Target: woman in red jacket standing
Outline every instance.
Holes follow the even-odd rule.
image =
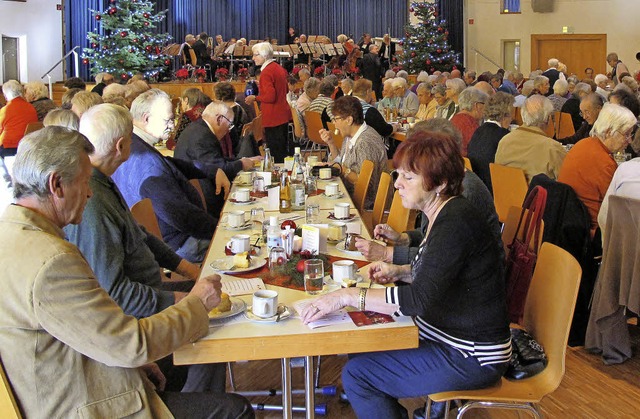
[[[262,122],[265,129],[265,140],[276,162],[283,162],[285,157],[291,154],[292,147],[288,134],[288,124],[291,120],[291,112],[286,97],[288,91],[287,80],[288,72],[273,59],[273,50],[270,43],[263,42],[256,44],[252,47],[253,55],[253,60],[260,68],[259,96],[251,95],[246,97],[246,103],[251,106],[256,99],[259,103],[262,114]]]

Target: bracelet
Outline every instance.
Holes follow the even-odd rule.
[[[365,309],[365,300],[368,288],[360,288],[359,292],[359,296],[358,301],[359,307],[358,307],[360,311],[364,311]]]

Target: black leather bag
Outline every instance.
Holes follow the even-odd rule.
[[[523,329],[511,328],[512,346],[512,355],[510,364],[505,374],[506,379],[518,380],[528,378],[534,376],[544,370],[548,362],[546,355],[541,345],[528,333]]]
[[[341,165],[338,163],[333,163],[333,164],[325,166],[314,166],[311,170],[311,174],[316,177],[319,177],[319,173],[320,169],[325,168],[331,168],[332,177],[338,177],[342,174]]]

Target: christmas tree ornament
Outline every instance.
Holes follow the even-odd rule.
[[[89,59],[85,58],[82,60],[83,64],[88,65],[89,63]]]
[[[99,21],[101,20],[101,15],[97,14],[95,17],[96,20]]]
[[[111,7],[108,12],[109,15],[113,15],[117,12],[117,8],[115,7]]]
[[[149,22],[146,21],[144,22],[143,23],[144,26],[149,26]]]
[[[143,17],[148,19],[150,17],[149,13],[145,13],[147,12],[143,13]]]
[[[127,36],[128,34],[128,32],[126,31],[124,31],[120,33],[121,37],[123,37],[123,38]]]

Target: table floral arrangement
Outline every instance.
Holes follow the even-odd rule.
[[[339,68],[335,68],[331,71],[331,75],[332,74],[336,76],[340,79],[342,78],[344,74],[342,70]]]
[[[247,76],[248,78],[249,73],[248,69],[244,67],[242,67],[238,69],[237,74],[239,80],[243,82],[246,81]]]
[[[354,80],[354,81],[359,79],[361,75],[360,73],[360,69],[358,67],[354,67],[348,74],[351,79]]]
[[[226,68],[222,67],[216,70],[215,74],[218,81],[225,81],[227,80],[229,75],[229,71]]]
[[[185,68],[180,68],[182,69],[178,69],[175,73],[175,77],[179,80],[184,80],[188,79],[190,75],[189,70]]]
[[[321,79],[324,77],[325,71],[325,67],[323,66],[318,66],[314,71],[314,76]]]
[[[207,75],[207,73],[205,69],[200,68],[195,70],[194,75],[198,80],[200,83],[204,82]]]

